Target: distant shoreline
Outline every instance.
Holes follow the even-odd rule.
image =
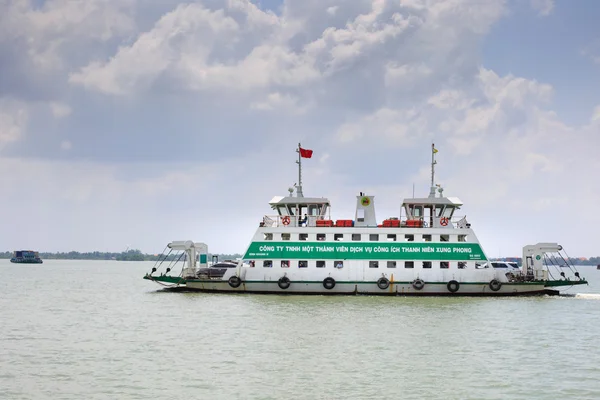
[[[133,261],[155,261],[162,260],[165,255],[160,254],[145,254],[138,250],[129,250],[125,252],[78,252],[74,251],[68,252],[58,252],[54,253],[50,252],[39,252],[39,255],[42,260],[98,260]],[[243,256],[240,254],[215,254],[219,260],[228,259],[235,259]],[[10,259],[13,255],[13,251],[8,251],[4,252],[0,252],[0,259]],[[170,261],[179,257],[179,254],[175,255],[172,254],[165,260]],[[211,259],[214,254],[209,254],[208,258]]]

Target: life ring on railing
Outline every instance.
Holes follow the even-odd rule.
[[[502,283],[496,279],[493,279],[489,284],[489,288],[493,291],[498,291],[502,287]]]
[[[286,289],[290,287],[291,283],[290,279],[285,276],[282,276],[278,281],[278,286],[282,289]]]
[[[416,290],[421,290],[425,286],[425,282],[424,281],[420,279],[417,279],[412,282],[412,287]]]
[[[323,286],[324,288],[329,290],[334,288],[336,284],[336,283],[335,279],[331,277],[328,277],[323,280]]]
[[[449,292],[454,293],[458,291],[460,287],[460,286],[459,282],[455,280],[448,281],[447,288]]]
[[[241,285],[242,281],[238,276],[234,275],[235,276],[231,276],[228,280],[228,284],[233,288],[237,288]]]
[[[445,226],[447,226],[449,222],[449,219],[446,217],[442,217],[440,220],[440,225]]]
[[[283,217],[282,218],[282,223],[285,225],[289,225],[291,220],[289,216],[285,216]]]
[[[386,278],[385,277],[381,277],[377,282],[377,286],[381,289],[383,290],[387,289],[390,285],[390,281]]]

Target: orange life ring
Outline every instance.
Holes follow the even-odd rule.
[[[446,217],[442,217],[440,220],[440,224],[443,226],[447,226],[449,222],[449,219]]]
[[[286,216],[282,217],[282,222],[284,225],[288,225],[290,222],[290,218],[289,216]]]

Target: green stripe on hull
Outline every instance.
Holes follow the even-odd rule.
[[[479,244],[473,243],[415,243],[411,242],[397,243],[382,243],[378,242],[368,243],[334,243],[306,242],[302,243],[296,242],[252,242],[244,257],[246,259],[299,259],[308,260],[312,259],[319,260],[335,259],[356,260],[426,260],[457,261],[478,260],[487,261]]]
[[[160,282],[174,284],[185,284],[186,280],[180,277],[175,277],[164,275],[156,276],[152,276],[147,274],[142,278],[145,279]]]

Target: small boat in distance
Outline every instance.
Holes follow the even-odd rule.
[[[10,260],[10,262],[15,263],[38,264],[43,263],[43,260],[39,257],[39,253],[37,251],[29,250],[20,250],[18,251],[14,251],[13,256]]]

